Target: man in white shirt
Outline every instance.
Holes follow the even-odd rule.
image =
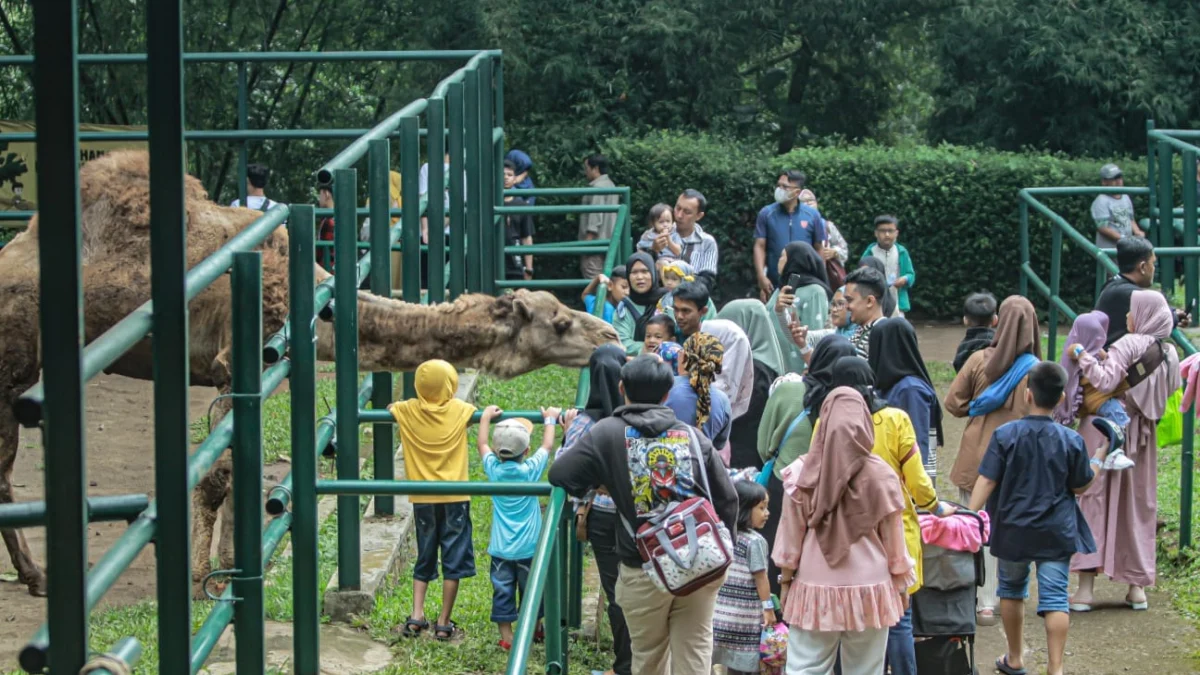
[[[252,163],[247,166],[247,192],[246,207],[265,212],[277,203],[265,196],[265,189],[271,173],[268,166],[258,163]],[[229,206],[236,207],[242,206],[240,199],[235,199]]]

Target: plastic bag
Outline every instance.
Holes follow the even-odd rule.
[[[1183,416],[1179,409],[1182,401],[1183,392],[1182,388],[1172,393],[1168,399],[1164,415],[1157,425],[1157,446],[1160,448],[1181,443],[1183,436]]]
[[[761,634],[760,645],[760,674],[765,675],[773,675],[781,672],[787,661],[787,650],[789,635],[789,627],[781,621],[773,625],[764,627]]]

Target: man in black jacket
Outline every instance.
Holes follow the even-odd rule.
[[[1109,326],[1105,345],[1106,349],[1127,333],[1127,315],[1130,310],[1131,295],[1134,291],[1149,289],[1153,282],[1157,260],[1153,246],[1147,239],[1135,237],[1124,237],[1118,241],[1116,261],[1120,274],[1107,282],[1096,301],[1095,309],[1108,315]],[[1176,308],[1174,315],[1176,325],[1186,326],[1190,321],[1190,314]]]
[[[595,487],[606,486],[622,519],[636,531],[652,508],[668,498],[679,500],[694,496],[707,497],[732,536],[736,536],[738,499],[721,459],[701,432],[677,420],[672,410],[663,405],[674,381],[671,369],[656,356],[643,355],[622,367],[620,387],[627,404],[615,410],[612,416],[597,423],[551,466],[548,482],[579,498]],[[711,668],[713,607],[723,580],[718,580],[685,597],[675,597],[659,589],[642,568],[643,562],[629,532],[622,526],[616,532],[616,548],[622,562],[616,591],[617,601],[624,611],[633,647],[633,672],[642,675],[666,675],[672,673],[708,673]]]

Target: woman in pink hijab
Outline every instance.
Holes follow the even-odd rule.
[[[1174,345],[1166,341],[1173,327],[1173,314],[1162,293],[1142,290],[1133,292],[1127,317],[1129,333],[1111,345],[1105,360],[1099,360],[1081,344],[1069,345],[1070,356],[1078,362],[1080,372],[1099,392],[1115,392],[1138,365],[1149,374],[1122,395],[1130,421],[1126,431],[1125,452],[1136,464],[1126,471],[1101,471],[1089,490],[1079,497],[1080,507],[1096,540],[1096,553],[1074,555],[1070,569],[1079,573],[1079,587],[1070,604],[1071,611],[1090,611],[1094,600],[1093,587],[1096,574],[1102,572],[1117,582],[1130,586],[1124,601],[1136,611],[1149,608],[1144,588],[1156,584],[1157,449],[1155,427],[1164,414],[1168,396],[1180,386],[1179,361]],[[1107,442],[1091,424],[1091,415],[1080,420],[1079,431],[1091,449]]]

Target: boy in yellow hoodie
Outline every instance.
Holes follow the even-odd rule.
[[[387,408],[397,422],[408,480],[421,481],[468,481],[467,427],[476,409],[473,405],[455,398],[458,386],[457,373],[452,365],[442,360],[430,360],[421,364],[414,375],[417,398],[393,403]],[[473,547],[469,495],[433,496],[412,495],[411,500],[415,519],[418,555],[413,572],[413,611],[401,628],[402,636],[415,637],[430,626],[423,611],[429,582],[438,577],[438,556],[440,548],[443,584],[441,613],[433,627],[436,638],[445,642],[462,636],[462,631],[451,619],[460,580],[476,575]]]

